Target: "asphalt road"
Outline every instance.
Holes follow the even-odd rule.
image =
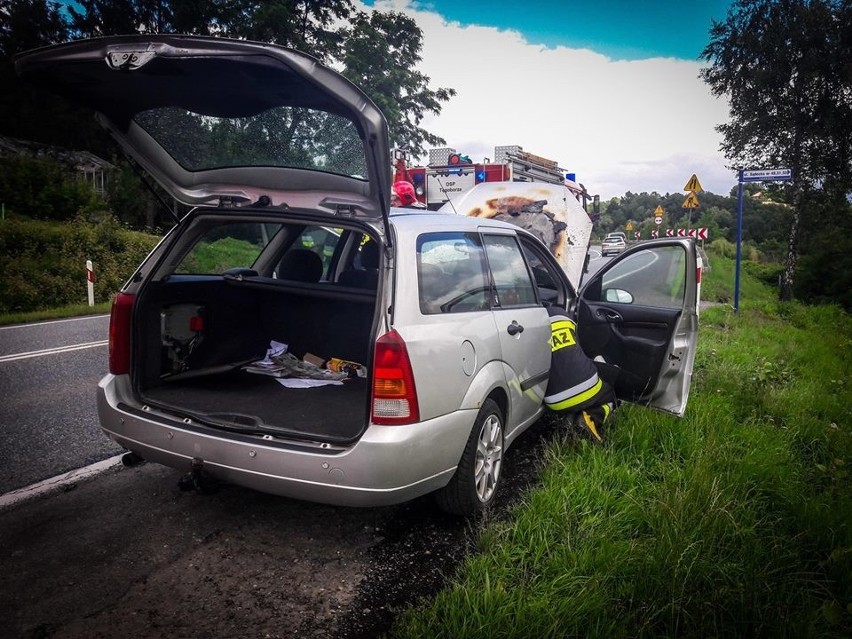
[[[96,385],[108,368],[108,316],[89,317],[0,328],[0,429],[0,495],[7,492],[115,455],[123,449],[106,439],[98,427],[95,400]]]
[[[605,264],[611,258],[607,257],[607,258],[602,257],[600,250],[600,245],[594,245],[589,247],[589,261],[587,267],[587,271],[583,276],[580,283],[584,282]]]

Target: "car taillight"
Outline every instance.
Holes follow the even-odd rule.
[[[376,424],[391,425],[399,425],[419,422],[419,407],[411,364],[404,341],[394,329],[377,339],[375,347],[372,396],[372,414],[371,421]]]
[[[131,318],[133,305],[135,301],[135,294],[119,293],[115,298],[112,304],[110,319],[109,336],[109,371],[113,374],[126,374],[130,372],[131,328]]]

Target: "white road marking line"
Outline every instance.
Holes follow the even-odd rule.
[[[103,346],[109,344],[107,339],[98,341],[61,347],[45,349],[21,353],[0,356],[0,363],[25,359],[67,352]]]
[[[108,318],[110,314],[97,314],[63,319],[29,323],[0,326],[0,330],[6,330],[24,328],[54,324],[92,319]]]
[[[122,458],[125,453],[118,455],[82,468],[72,470],[67,472],[20,489],[14,490],[0,496],[0,509],[7,507],[25,500],[31,499],[51,491],[74,483],[78,481],[101,473],[121,463]]]

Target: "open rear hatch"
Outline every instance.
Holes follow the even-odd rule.
[[[186,204],[241,205],[261,202],[268,206],[311,209],[336,213],[345,206],[350,214],[373,219],[386,218],[390,195],[390,155],[386,122],[381,112],[358,87],[309,56],[290,49],[251,42],[195,36],[145,35],[107,37],[52,46],[26,53],[16,59],[16,70],[24,79],[95,110],[98,118],[117,140],[175,199]]]

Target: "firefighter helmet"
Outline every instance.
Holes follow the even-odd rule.
[[[414,186],[408,181],[401,180],[393,183],[393,193],[399,198],[401,206],[408,206],[414,204],[416,201],[416,196]]]

